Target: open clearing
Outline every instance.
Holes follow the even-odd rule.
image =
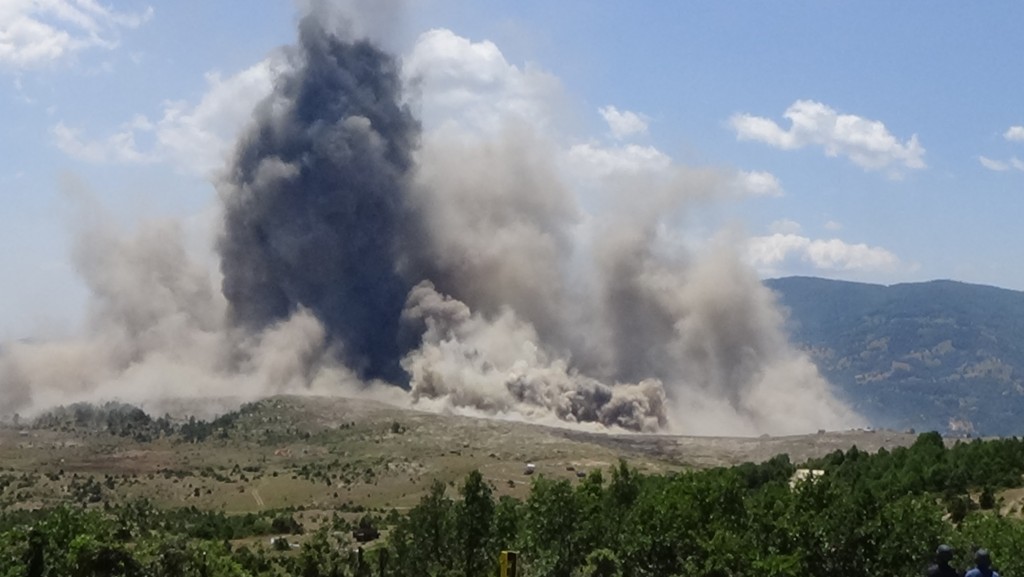
[[[761,461],[784,452],[796,463],[855,445],[866,451],[909,445],[917,436],[889,431],[849,431],[786,437],[735,438],[596,433],[524,423],[420,412],[369,401],[331,397],[275,397],[245,406],[234,423],[196,444],[169,437],[146,442],[70,425],[45,429],[7,426],[0,429],[0,505],[32,508],[67,501],[114,504],[145,496],[160,506],[186,506],[230,512],[244,512],[287,507],[358,512],[370,508],[404,509],[415,505],[434,480],[456,484],[472,469],[479,469],[498,495],[527,496],[530,479],[524,464],[535,463],[536,475],[567,478],[598,468],[605,470],[622,458],[643,471],[660,472]]]

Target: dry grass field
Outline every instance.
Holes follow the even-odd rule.
[[[66,424],[44,427],[8,425],[0,428],[0,506],[35,508],[63,501],[116,504],[145,496],[161,507],[189,507],[233,513],[301,506],[314,524],[319,512],[342,510],[355,516],[365,509],[402,510],[415,504],[435,479],[454,485],[473,469],[479,469],[498,495],[526,496],[531,478],[524,469],[527,462],[535,464],[535,475],[570,478],[594,469],[606,469],[623,459],[643,471],[659,472],[761,461],[785,452],[796,462],[853,446],[869,451],[913,443],[914,435],[882,431],[835,432],[789,437],[725,438],[599,433],[524,423],[419,412],[364,400],[309,397],[276,397],[243,406],[233,421],[200,442],[186,442],[175,436],[140,441],[99,429]],[[181,404],[178,417],[188,411],[187,403]]]

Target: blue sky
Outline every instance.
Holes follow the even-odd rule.
[[[937,6],[923,2],[589,2],[424,0],[406,3],[397,24],[365,7],[353,13],[357,22],[426,78],[420,111],[429,130],[456,118],[458,126],[486,126],[488,115],[514,111],[537,121],[591,176],[674,165],[709,167],[734,175],[744,192],[702,212],[687,234],[698,241],[723,225],[743,231],[742,250],[762,276],[804,274],[882,283],[948,278],[1024,290],[1024,233],[1019,223],[1024,207],[1024,102],[1024,37],[1018,32],[1024,5],[1007,1]],[[276,50],[294,39],[298,8],[291,0],[153,3],[142,0],[6,0],[0,8],[0,167],[0,271],[0,339],[69,331],[83,318],[86,296],[70,258],[77,199],[85,194],[126,227],[151,217],[171,217],[201,229],[217,199],[211,180],[251,108],[273,79]]]

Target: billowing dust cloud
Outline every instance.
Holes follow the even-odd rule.
[[[747,435],[857,426],[861,419],[838,400],[807,358],[787,344],[773,296],[740,260],[726,234],[699,254],[686,250],[667,233],[670,217],[727,194],[727,178],[712,171],[673,169],[668,176],[608,179],[603,202],[587,203],[555,161],[554,143],[528,126],[511,121],[495,135],[466,140],[453,133],[425,133],[409,108],[400,62],[368,41],[346,39],[306,17],[273,92],[257,109],[218,185],[223,219],[218,243],[219,275],[189,258],[175,223],[149,223],[126,236],[101,221],[84,223],[73,258],[92,296],[87,338],[53,342],[12,342],[0,348],[0,413],[26,412],[75,400],[109,398],[152,405],[162,399],[226,395],[254,398],[277,393],[365,395],[428,409],[653,432]]]

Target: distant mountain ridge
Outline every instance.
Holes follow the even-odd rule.
[[[1024,435],[1024,341],[1024,292],[944,280],[886,286],[808,277],[788,277],[764,281],[778,295],[780,304],[788,311],[787,329],[794,343],[809,352],[823,374],[841,390],[848,400],[878,426],[939,431],[948,434]]]

